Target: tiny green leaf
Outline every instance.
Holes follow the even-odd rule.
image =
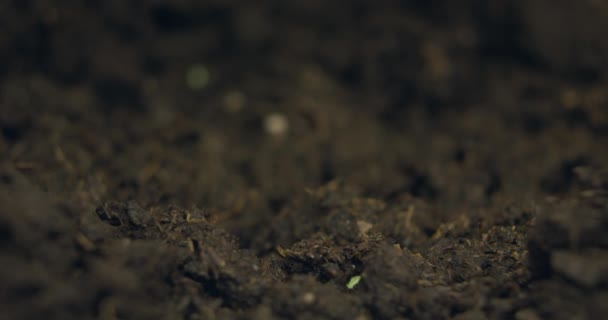
[[[351,277],[346,286],[348,289],[352,289],[359,283],[361,279],[361,275],[358,275]]]
[[[204,65],[200,64],[193,64],[188,70],[186,74],[186,83],[190,89],[195,90],[200,90],[204,88],[208,85],[210,76],[208,69]]]

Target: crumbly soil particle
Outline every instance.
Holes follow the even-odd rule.
[[[75,1],[59,2],[5,1],[0,6],[0,297],[2,319],[601,319],[608,315],[608,41],[608,6],[601,1],[534,0],[500,1],[350,1],[346,3],[317,0],[295,1]],[[189,73],[203,65],[206,80],[193,87],[186,82]]]

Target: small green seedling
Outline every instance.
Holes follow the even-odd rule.
[[[194,64],[187,70],[186,77],[186,83],[189,88],[196,91],[203,89],[209,84],[210,76],[209,71],[204,64]]]
[[[346,286],[348,289],[352,289],[359,283],[361,279],[361,275],[358,275],[351,277]]]

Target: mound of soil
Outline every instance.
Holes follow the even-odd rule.
[[[355,0],[342,3],[318,0],[206,1],[14,1],[0,4],[0,309],[5,319],[528,319],[599,319],[608,316],[608,150],[608,7],[601,1],[534,0],[492,1]]]

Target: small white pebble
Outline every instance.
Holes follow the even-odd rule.
[[[288,130],[289,126],[287,118],[285,115],[278,113],[273,113],[266,116],[264,120],[264,128],[267,134],[274,136],[282,136],[286,134]]]
[[[313,293],[309,292],[308,292],[303,295],[302,300],[304,304],[311,304],[315,302],[316,298],[316,297]]]

